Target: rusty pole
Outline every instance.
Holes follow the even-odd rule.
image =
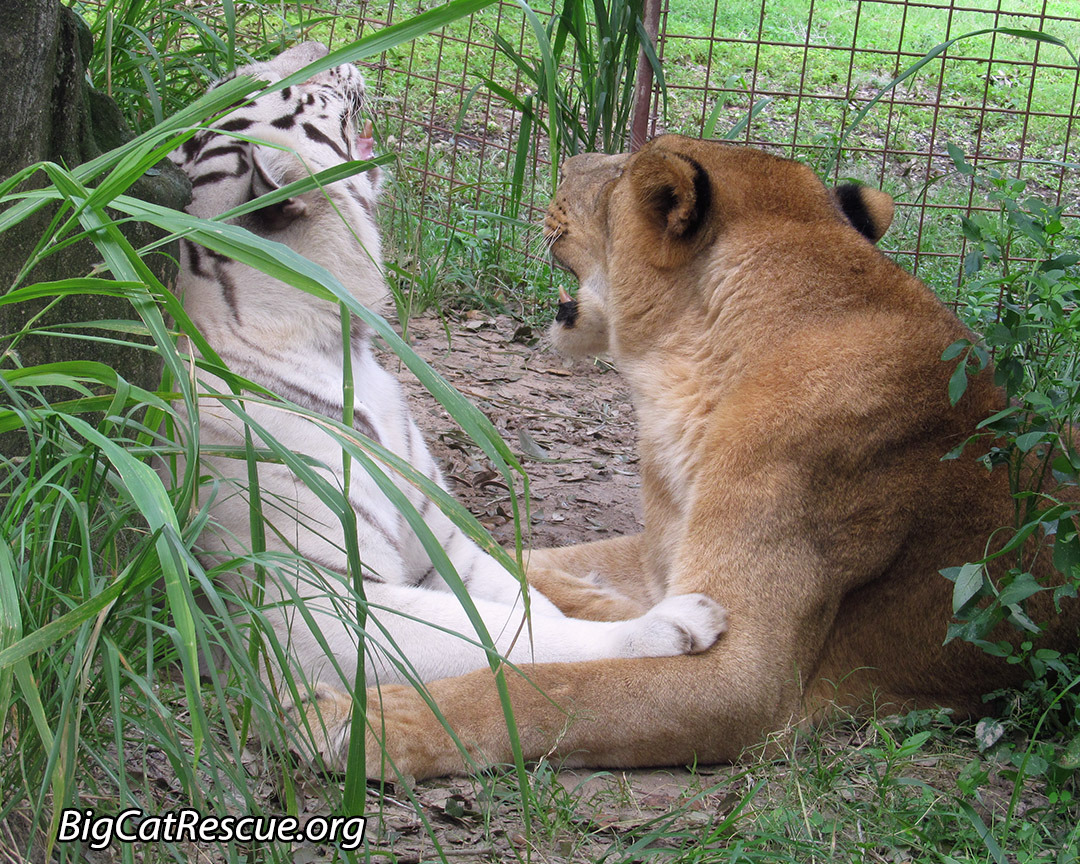
[[[634,106],[631,125],[630,144],[631,151],[638,150],[649,138],[649,123],[653,93],[653,70],[643,46],[639,51],[634,90]],[[644,0],[644,29],[654,49],[657,45],[661,0]]]

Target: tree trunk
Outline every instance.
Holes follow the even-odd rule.
[[[115,103],[86,83],[86,66],[93,45],[88,27],[73,11],[54,0],[3,0],[0,8],[0,178],[6,178],[36,161],[53,161],[70,169],[132,138]],[[155,388],[160,366],[147,361],[147,351],[96,342],[36,335],[19,341],[15,358],[4,356],[13,336],[42,308],[43,303],[21,303],[0,307],[0,366],[10,368],[15,359],[22,367],[63,360],[93,359],[113,367],[123,378],[142,387]],[[42,212],[0,235],[0,294],[10,289],[48,225],[52,212]],[[122,298],[79,296],[66,299],[37,324],[73,324],[89,321],[134,318],[132,307]],[[188,202],[191,187],[183,173],[166,161],[137,181],[127,193],[144,200],[179,209]],[[101,259],[94,246],[85,240],[47,258],[19,284],[87,275]],[[168,247],[147,258],[148,267],[168,286],[176,279],[176,249]],[[130,223],[122,229],[136,249],[162,235],[147,224]],[[0,437],[0,452],[10,453],[14,442],[7,436]],[[40,171],[26,185],[39,187],[47,182]]]

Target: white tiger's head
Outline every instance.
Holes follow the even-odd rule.
[[[205,131],[200,131],[171,155],[192,180],[192,199],[187,212],[205,218],[213,217],[280,187],[344,162],[371,158],[373,149],[369,123],[362,132],[358,127],[365,91],[362,75],[353,64],[345,64],[317,74],[305,82],[262,95],[236,109]],[[237,218],[236,222],[257,234],[282,243],[333,272],[364,305],[377,306],[386,296],[375,210],[381,175],[376,168]],[[229,312],[245,316],[245,326],[267,330],[273,317],[316,312],[317,301],[235,262],[226,262],[207,250],[185,243],[188,260],[182,261],[181,285],[186,305],[197,321]],[[287,50],[270,61],[243,66],[236,73],[275,83],[328,53],[325,46],[311,41]],[[212,301],[213,282],[229,282],[228,310]]]

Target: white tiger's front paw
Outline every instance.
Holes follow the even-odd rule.
[[[619,649],[619,657],[654,657],[701,653],[711,647],[727,629],[726,612],[720,604],[703,594],[687,594],[667,597],[639,618],[627,622],[618,630],[622,643]]]

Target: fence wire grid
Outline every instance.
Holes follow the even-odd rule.
[[[894,226],[881,244],[902,264],[940,287],[956,282],[965,253],[957,216],[987,207],[971,178],[959,175],[946,148],[956,145],[971,164],[1029,180],[1027,191],[1075,216],[1079,212],[1077,96],[1080,72],[1070,52],[1055,44],[991,30],[1005,28],[1051,34],[1080,54],[1080,12],[1072,0],[688,0],[662,1],[655,47],[664,71],[666,98],[655,81],[649,102],[648,131],[728,138],[810,163],[828,180],[857,179],[888,191],[898,202]],[[533,128],[531,180],[520,203],[512,200],[510,179],[521,116],[481,83],[487,78],[523,97],[528,83],[495,45],[496,32],[524,56],[536,56],[534,40],[518,3],[500,2],[460,24],[383,56],[367,70],[385,146],[401,153],[400,181],[415,194],[409,205],[430,226],[467,231],[520,247],[520,233],[499,222],[508,212],[538,222],[550,192],[548,152],[542,122]],[[371,1],[333,4],[329,36],[332,45],[364,35],[423,11],[424,4]],[[890,88],[890,83],[937,46],[957,38],[914,75]],[[875,98],[879,100],[847,137],[842,137],[856,115]],[[533,8],[544,21],[554,10],[537,3]]]

